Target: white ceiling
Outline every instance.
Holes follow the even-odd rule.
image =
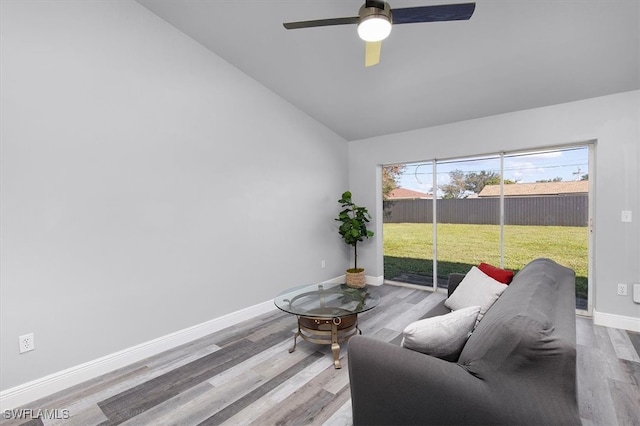
[[[364,68],[364,43],[357,37],[355,25],[289,30],[283,29],[282,22],[350,16],[356,16],[362,0],[137,0],[145,7],[348,140],[353,140],[632,90],[640,89],[640,0],[477,0],[475,13],[469,21],[408,24],[394,26],[391,36],[383,42],[381,64]],[[471,1],[390,0],[392,8]]]

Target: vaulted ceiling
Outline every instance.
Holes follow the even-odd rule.
[[[346,139],[354,140],[509,112],[640,89],[640,0],[477,0],[475,12],[469,21],[441,22],[397,25],[383,44],[380,65],[364,68],[364,42],[358,38],[355,25],[284,30],[283,22],[357,15],[362,0],[138,0],[142,5]],[[390,0],[392,9],[455,2],[424,0]]]

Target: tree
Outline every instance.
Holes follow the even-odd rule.
[[[485,184],[485,186],[488,185],[500,185],[501,181],[499,176],[495,177],[497,178],[492,178],[487,180]],[[508,179],[504,179],[504,184],[514,184],[518,182],[517,180]]]
[[[582,175],[580,180],[583,181],[589,180],[589,175],[587,174],[583,174],[585,175]]]
[[[483,170],[478,173],[474,172],[468,173],[465,178],[465,189],[472,192],[477,194],[481,192],[484,187],[489,184],[500,184],[500,174],[496,172]]]
[[[449,173],[450,180],[448,184],[439,185],[439,189],[444,193],[443,198],[445,199],[464,198],[468,197],[471,193],[479,194],[486,185],[499,185],[501,181],[500,173],[491,171],[470,172],[466,174],[460,170],[454,170]],[[513,184],[517,182],[509,179],[505,179],[504,184]]]
[[[440,190],[444,192],[443,198],[446,199],[464,198],[465,193],[466,189],[466,184],[465,175],[463,171],[457,169],[449,172],[449,176],[450,180],[449,183],[440,185],[438,186]]]
[[[387,200],[390,193],[395,189],[399,187],[398,179],[402,174],[406,167],[403,163],[399,165],[390,165],[382,167],[382,185],[383,199]]]

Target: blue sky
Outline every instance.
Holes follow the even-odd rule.
[[[588,147],[582,147],[562,150],[505,155],[504,165],[505,171],[505,178],[524,183],[561,177],[563,181],[577,180],[583,175],[588,173]],[[500,168],[500,160],[498,155],[490,157],[480,157],[455,161],[443,161],[438,163],[438,185],[446,184],[449,180],[449,172],[456,169],[461,170],[466,173],[473,172],[479,172],[483,170],[499,172]],[[419,163],[408,163],[405,171],[399,180],[401,187],[427,193],[432,192],[433,178],[431,162],[421,162]]]

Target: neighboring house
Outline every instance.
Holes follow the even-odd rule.
[[[407,189],[398,187],[390,192],[388,196],[387,195],[387,200],[396,200],[417,199],[432,199],[434,194],[429,194]]]
[[[521,197],[544,196],[562,196],[583,194],[587,194],[589,189],[589,180],[582,181],[554,182],[524,183],[508,184],[504,185],[504,197]],[[478,195],[478,197],[500,197],[500,185],[486,185]]]

